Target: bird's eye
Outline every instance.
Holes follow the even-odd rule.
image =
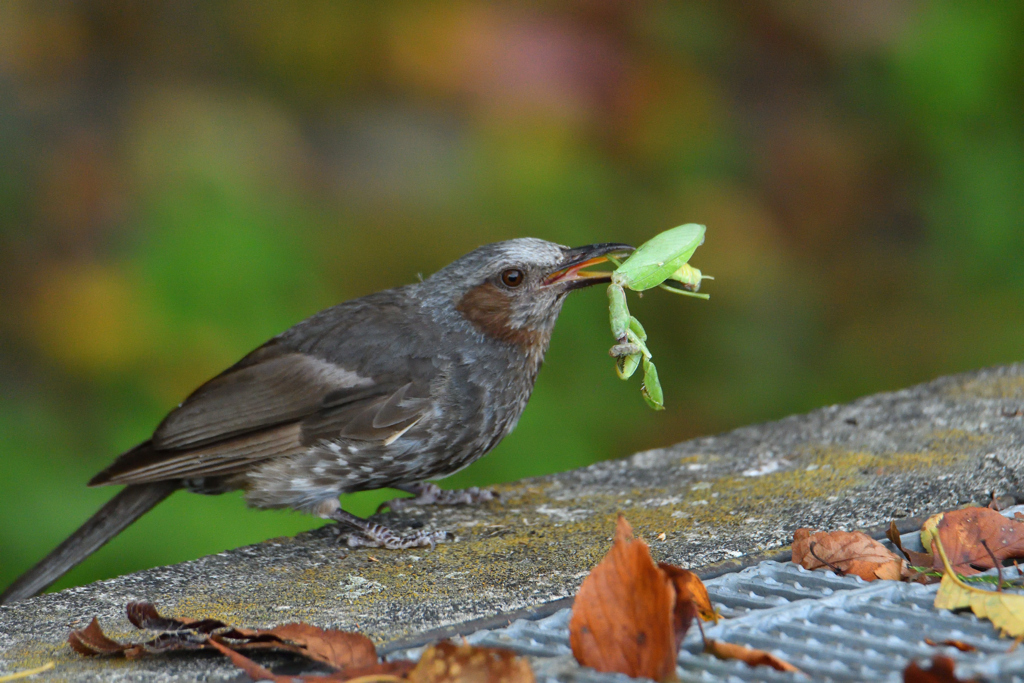
[[[522,270],[516,268],[512,268],[504,271],[501,275],[501,280],[504,285],[510,288],[515,288],[520,286],[526,280]]]

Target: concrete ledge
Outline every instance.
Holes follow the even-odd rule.
[[[639,535],[650,541],[655,558],[694,568],[782,550],[800,525],[839,530],[872,527],[969,503],[986,503],[992,494],[1020,496],[1024,474],[1024,418],[1012,416],[1024,406],[1024,365],[1019,364],[941,379],[898,392],[870,396],[854,402],[595,465],[583,469],[504,486],[501,500],[478,508],[429,509],[386,518],[395,527],[445,528],[457,532],[459,542],[417,551],[353,551],[336,545],[329,530],[324,529],[47,595],[0,608],[0,675],[56,659],[52,679],[228,680],[238,673],[215,657],[172,656],[133,661],[80,658],[66,646],[67,633],[97,615],[111,637],[139,638],[123,614],[129,600],[150,600],[170,616],[216,618],[249,628],[301,620],[320,626],[363,631],[380,644],[468,620],[494,616],[572,596],[587,572],[607,551],[616,513],[625,512]]]

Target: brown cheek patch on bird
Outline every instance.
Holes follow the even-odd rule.
[[[459,301],[456,308],[476,329],[494,338],[517,345],[529,350],[545,343],[544,334],[534,329],[523,327],[512,327],[511,322],[511,298],[491,283],[484,283],[468,291]]]

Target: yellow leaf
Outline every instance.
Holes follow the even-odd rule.
[[[55,668],[55,663],[51,661],[42,666],[29,670],[25,670],[8,675],[0,676],[0,683],[23,679]]]
[[[941,542],[936,535],[933,539],[935,547],[943,563],[945,571],[933,605],[937,608],[953,610],[969,607],[976,616],[990,620],[1000,631],[1002,635],[1017,637],[1024,635],[1024,594],[992,591],[972,587],[960,580],[951,566]]]
[[[930,517],[925,521],[920,530],[921,534],[921,542],[927,553],[932,548],[932,544],[938,535],[938,527],[943,518],[945,513],[940,513]]]

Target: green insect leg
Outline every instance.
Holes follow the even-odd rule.
[[[637,318],[631,315],[629,317],[629,327],[633,332],[641,341],[645,342],[647,338],[647,333]]]
[[[663,392],[658,377],[657,371],[654,365],[646,356],[643,360],[644,372],[643,382],[641,386],[641,393],[648,406],[655,410],[664,410],[664,405]]]
[[[615,284],[610,284],[607,289],[611,330],[614,338],[620,342],[625,341],[626,333],[630,326],[630,316],[626,300],[626,295],[623,288]]]
[[[619,378],[623,380],[629,379],[636,371],[643,356],[639,353],[627,355],[616,358],[616,372]]]

